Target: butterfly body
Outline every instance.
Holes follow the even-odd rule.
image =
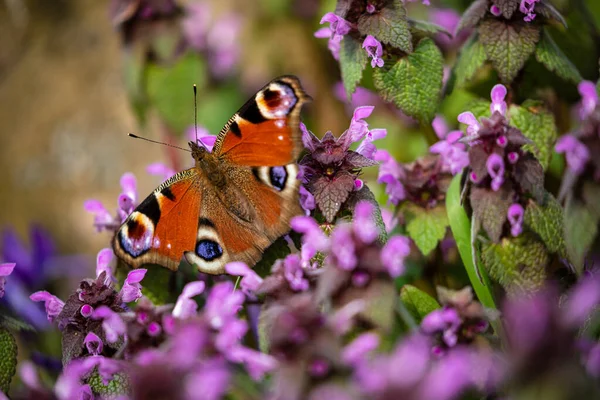
[[[214,274],[224,273],[224,265],[228,262],[241,260],[252,266],[261,259],[263,251],[275,240],[289,231],[289,220],[302,212],[298,199],[299,182],[296,178],[298,171],[296,161],[301,149],[300,135],[298,126],[300,107],[308,100],[296,77],[281,77],[267,84],[230,119],[219,135],[212,152],[193,142],[188,143],[196,164],[193,168],[180,172],[163,183],[135,209],[117,232],[112,243],[116,255],[135,268],[148,263],[159,264],[176,271],[182,256],[203,272]]]

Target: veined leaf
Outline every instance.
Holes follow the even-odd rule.
[[[543,29],[540,40],[536,47],[535,56],[538,62],[544,65],[549,70],[555,73],[560,77],[568,81],[575,83],[581,82],[582,78],[577,68],[568,58],[557,45],[552,38],[547,30]]]
[[[341,75],[345,90],[349,101],[354,92],[358,83],[361,80],[368,58],[366,51],[362,49],[361,44],[350,36],[346,35],[342,40],[340,50],[340,55],[339,59],[340,65]]]

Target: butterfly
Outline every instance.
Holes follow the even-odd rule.
[[[112,247],[118,257],[136,269],[144,264],[158,264],[176,271],[183,257],[202,272],[212,274],[221,274],[225,272],[224,266],[229,262],[242,261],[253,267],[262,257],[262,253],[278,238],[288,232],[291,218],[302,213],[299,201],[300,182],[297,178],[299,169],[296,163],[302,149],[302,143],[299,127],[301,106],[310,99],[295,76],[283,76],[273,80],[256,93],[226,124],[218,135],[212,152],[195,142],[188,142],[195,164],[193,168],[179,172],[158,186],[129,216],[115,234]]]

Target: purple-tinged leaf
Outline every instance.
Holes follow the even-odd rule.
[[[484,188],[472,187],[470,197],[470,203],[473,210],[473,217],[476,222],[475,226],[481,226],[488,236],[490,240],[496,243],[499,242],[502,235],[503,226],[506,221],[508,209],[513,201],[513,191],[506,186],[508,185],[503,185],[498,191],[494,191]]]
[[[464,13],[456,29],[455,36],[459,34],[462,30],[470,28],[474,28],[479,22],[486,14],[490,8],[488,0],[475,0]]]
[[[501,11],[503,16],[507,19],[511,19],[512,16],[519,6],[520,2],[520,0],[492,0],[492,1]]]
[[[354,182],[355,176],[345,171],[341,171],[332,179],[325,177],[318,178],[313,184],[312,191],[314,195],[316,204],[321,211],[328,222],[332,222],[343,204],[354,189]]]

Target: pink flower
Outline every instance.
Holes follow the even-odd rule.
[[[467,135],[475,137],[478,133],[481,127],[480,123],[476,119],[472,112],[467,111],[462,113],[458,115],[458,121],[467,125]]]
[[[529,22],[533,21],[535,19],[536,15],[534,12],[535,4],[541,0],[521,0],[520,7],[520,11],[524,14],[526,14],[525,18],[524,16],[524,21]]]
[[[89,354],[97,356],[101,354],[103,349],[103,343],[101,339],[93,332],[89,332],[84,340],[84,344],[87,349]]]
[[[563,135],[557,142],[555,146],[555,151],[558,153],[565,153],[568,168],[574,173],[578,175],[582,173],[585,169],[586,165],[590,159],[590,152],[586,145],[578,140],[574,135]]]
[[[494,16],[498,17],[503,14],[502,13],[502,12],[498,6],[494,4],[494,5],[491,6],[490,11]]]
[[[6,283],[6,277],[10,275],[13,271],[16,264],[14,263],[3,263],[1,264],[0,265],[0,298],[2,298],[3,297],[5,292],[4,288]]]
[[[367,36],[363,42],[362,47],[367,51],[368,55],[372,58],[371,63],[372,68],[379,67],[383,67],[385,61],[381,58],[383,51],[381,43],[371,35],[367,35]]]
[[[507,103],[504,101],[507,94],[507,90],[505,86],[500,84],[496,84],[493,88],[491,92],[491,98],[492,102],[490,106],[490,110],[491,114],[498,112],[504,116],[505,116],[507,108]]]
[[[106,248],[99,251],[97,255],[96,276],[97,278],[100,274],[104,272],[106,273],[104,285],[109,285],[117,281],[113,274],[113,270],[111,265],[114,258],[114,254],[112,248]]]
[[[580,111],[580,118],[583,120],[589,116],[595,109],[598,103],[598,94],[596,86],[593,82],[589,81],[583,81],[579,83],[578,88],[580,94],[582,98],[581,102]]]
[[[48,321],[52,322],[55,318],[59,315],[63,308],[65,303],[61,300],[55,296],[46,291],[39,291],[30,295],[30,300],[37,302],[43,301],[45,305],[45,309],[47,314]]]
[[[522,231],[522,227],[524,215],[524,209],[520,204],[516,203],[510,206],[507,213],[507,218],[511,226],[511,235],[514,237],[518,236]]]
[[[226,263],[225,268],[226,272],[231,275],[244,277],[240,281],[240,286],[243,292],[247,295],[252,294],[256,291],[263,281],[263,279],[253,270],[247,265],[243,262],[231,262],[227,264]]]
[[[497,154],[493,153],[488,158],[486,162],[486,166],[489,174],[492,178],[491,187],[493,191],[498,191],[502,185],[504,181],[504,177],[505,167],[504,162],[501,156]]]
[[[102,305],[95,310],[92,315],[92,318],[102,320],[102,327],[106,336],[106,340],[110,343],[114,343],[118,341],[120,336],[126,334],[126,326],[120,315],[106,306]]]
[[[381,261],[387,269],[389,274],[394,278],[404,274],[404,260],[410,253],[410,241],[406,236],[397,235],[389,239],[381,251]]]
[[[125,303],[136,301],[143,295],[141,291],[142,287],[140,283],[144,277],[148,269],[134,269],[128,273],[120,292],[121,300]]]
[[[176,317],[181,319],[185,319],[195,315],[198,307],[196,303],[192,298],[200,294],[204,291],[205,287],[205,283],[202,281],[194,281],[196,282],[191,282],[185,285],[182,292],[179,296],[174,307],[172,314]]]

